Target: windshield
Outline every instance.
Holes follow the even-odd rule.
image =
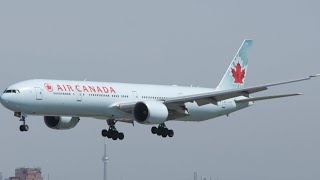
[[[4,93],[20,93],[20,91],[15,89],[8,89],[10,90],[5,90]]]

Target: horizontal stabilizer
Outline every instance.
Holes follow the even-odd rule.
[[[265,100],[278,98],[289,97],[291,96],[304,95],[300,93],[296,93],[294,94],[288,94],[280,95],[268,96],[258,97],[243,99],[239,100],[235,100],[236,103],[248,102],[252,102],[256,101]]]

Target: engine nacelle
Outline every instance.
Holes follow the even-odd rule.
[[[145,124],[159,124],[163,123],[167,120],[169,113],[167,108],[163,103],[155,101],[143,101],[145,102],[140,102],[136,103],[133,109],[133,114],[135,119],[138,123]]]
[[[65,130],[73,128],[77,125],[80,119],[79,117],[74,117],[56,116],[45,116],[44,119],[44,121],[47,126],[48,127],[52,129],[63,130]]]

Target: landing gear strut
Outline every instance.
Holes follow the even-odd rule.
[[[116,121],[112,120],[107,120],[108,126],[109,124],[109,129],[107,130],[108,129],[103,129],[101,133],[103,137],[107,137],[112,139],[115,140],[120,139],[118,140],[123,140],[124,138],[124,134],[122,132],[118,132],[118,131],[115,126]]]
[[[174,131],[170,129],[169,130],[163,122],[162,124],[161,124],[157,127],[153,126],[151,129],[152,134],[157,134],[158,136],[162,136],[164,138],[168,137],[166,136],[173,137],[174,135]]]
[[[20,120],[21,121],[23,122],[22,126],[21,124],[19,128],[21,132],[28,131],[29,129],[29,127],[26,123],[26,119],[23,115]]]

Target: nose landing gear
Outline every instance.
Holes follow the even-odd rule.
[[[153,126],[151,129],[152,134],[157,134],[158,136],[162,136],[164,138],[168,137],[166,136],[171,137],[175,136],[174,135],[174,131],[170,129],[169,130],[163,122],[162,124],[161,124],[157,127]]]
[[[19,128],[21,132],[28,131],[29,129],[29,127],[26,123],[26,117],[22,116],[20,120],[21,121],[23,122],[22,126],[21,124]]]
[[[112,139],[114,140],[118,140],[116,139],[122,140],[124,139],[124,135],[123,133],[118,131],[115,126],[116,121],[112,120],[107,120],[109,126],[109,130],[103,129],[101,133],[103,137],[107,137]]]

